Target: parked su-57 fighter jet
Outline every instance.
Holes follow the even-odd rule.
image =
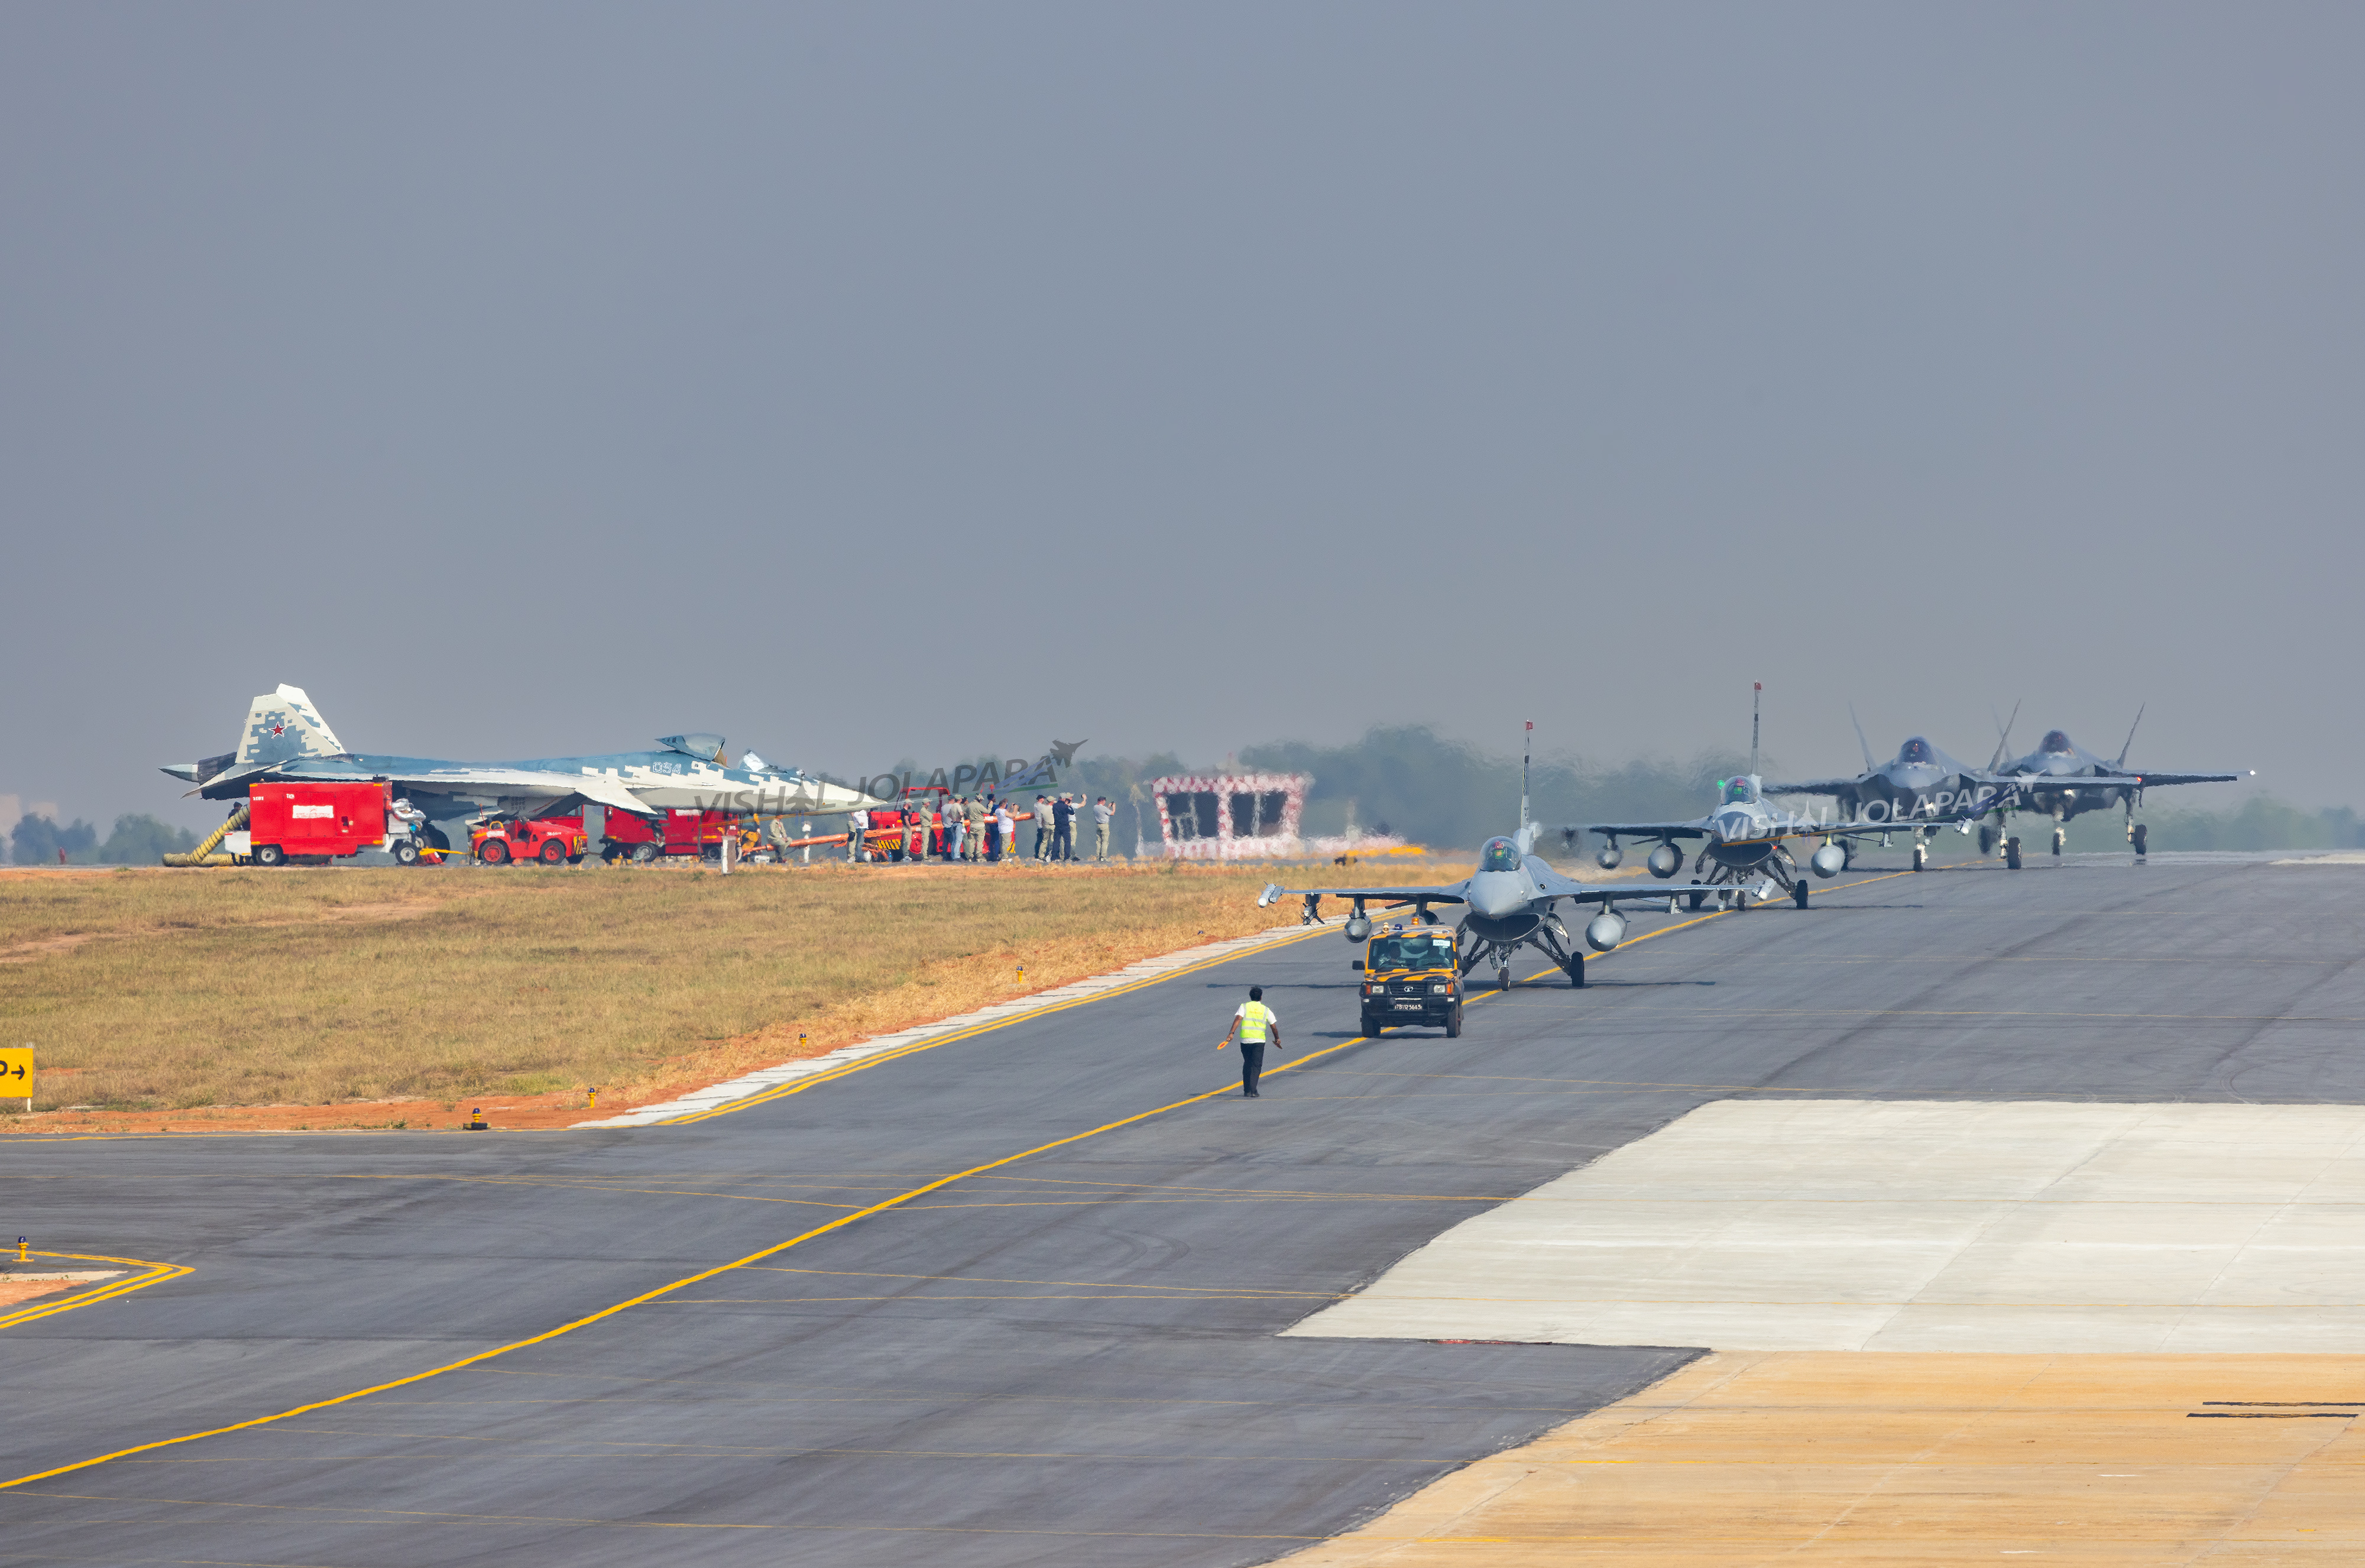
[[[198,787],[190,792],[210,799],[244,799],[251,785],[263,780],[388,781],[430,820],[429,837],[451,849],[451,833],[440,825],[492,807],[541,817],[583,802],[648,816],[680,806],[764,814],[829,814],[883,803],[863,793],[768,765],[751,753],[730,765],[721,735],[691,734],[666,737],[657,750],[504,762],[475,763],[348,752],[301,689],[284,685],[253,700],[238,751],[163,769]]]
[[[2124,766],[2143,712],[2140,708],[2118,758],[2106,761],[2077,745],[2061,729],[2047,731],[2036,751],[1994,768],[2012,788],[1980,833],[1982,852],[1992,853],[2000,838],[2005,844],[2010,866],[2019,868],[2018,840],[2009,837],[2009,815],[2015,811],[2043,814],[2053,821],[2052,854],[2058,857],[2063,851],[2068,822],[2083,813],[2120,806],[2125,813],[2127,837],[2137,857],[2147,855],[2147,828],[2132,816],[2144,790],[2153,787],[2238,780],[2256,772],[2215,774],[2135,772]],[[1999,739],[1998,759],[2008,746],[2009,722]]]
[[[1599,953],[1611,952],[1624,938],[1627,923],[1615,907],[1621,902],[1657,901],[1672,913],[1676,898],[1664,889],[1588,887],[1559,874],[1531,851],[1540,824],[1529,821],[1528,767],[1524,758],[1519,828],[1513,835],[1490,837],[1481,848],[1477,872],[1459,883],[1430,887],[1286,889],[1269,883],[1259,896],[1260,908],[1288,895],[1304,898],[1303,924],[1320,924],[1318,902],[1325,895],[1349,898],[1352,907],[1342,932],[1350,942],[1362,942],[1372,935],[1367,902],[1392,909],[1412,904],[1421,921],[1429,920],[1430,905],[1467,905],[1459,931],[1461,972],[1465,974],[1489,961],[1496,967],[1497,989],[1508,987],[1510,964],[1519,947],[1531,945],[1568,973],[1574,985],[1584,986],[1584,958],[1554,910],[1559,900],[1600,903],[1600,913],[1585,927],[1584,945]]]

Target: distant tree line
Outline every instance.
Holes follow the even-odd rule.
[[[2162,806],[2156,795],[2135,815],[2148,826],[2148,846],[2158,850],[2262,850],[2365,848],[2365,823],[2352,807],[2324,808],[2311,812],[2261,793],[2223,812]],[[2073,851],[2103,851],[2123,848],[2125,837],[2123,815],[2097,813],[2072,822],[2067,846]],[[2024,824],[2044,819],[2014,817],[2015,830],[2027,839]]]
[[[144,812],[118,816],[109,834],[102,843],[95,827],[79,818],[65,826],[44,815],[28,815],[19,820],[8,835],[12,862],[20,866],[53,865],[65,864],[157,864],[165,854],[188,852],[196,846],[198,837],[188,830],[174,828]]]

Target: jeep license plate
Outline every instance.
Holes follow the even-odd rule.
[[[1419,1001],[1398,1001],[1393,1004],[1395,1010],[1403,1011],[1422,1011],[1425,1007],[1425,1003]]]

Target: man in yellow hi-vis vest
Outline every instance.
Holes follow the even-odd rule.
[[[1277,1015],[1261,1002],[1261,987],[1251,987],[1249,1000],[1237,1011],[1231,1029],[1217,1047],[1220,1051],[1237,1039],[1242,1060],[1242,1098],[1261,1097],[1259,1088],[1264,1049],[1269,1042],[1277,1051],[1280,1047]]]

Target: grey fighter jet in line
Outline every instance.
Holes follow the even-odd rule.
[[[732,765],[721,735],[688,734],[665,738],[656,750],[483,764],[347,752],[302,689],[283,685],[253,699],[238,751],[193,763],[168,765],[162,770],[197,787],[189,792],[209,799],[245,799],[251,785],[263,780],[387,781],[430,821],[427,836],[440,850],[453,847],[451,824],[485,809],[510,810],[521,816],[545,815],[588,803],[648,816],[678,807],[764,814],[828,814],[883,804],[867,794],[770,765],[750,752]]]
[[[2211,774],[2133,771],[2124,766],[2142,714],[2141,708],[2116,760],[2104,760],[2076,745],[2062,729],[2048,730],[2035,751],[2007,763],[2000,761],[2009,744],[2010,721],[2003,725],[1993,769],[2012,786],[1980,833],[1982,852],[1992,854],[2001,839],[2012,868],[2019,868],[2018,840],[2010,836],[2009,817],[2015,811],[2047,816],[2053,823],[2051,854],[2062,855],[2068,822],[2086,812],[2119,807],[2125,812],[2126,836],[2138,858],[2147,854],[2147,828],[2133,817],[2145,790],[2155,787],[2238,780],[2256,772]]]
[[[2013,780],[1965,766],[1920,735],[1909,736],[1891,762],[1876,764],[1859,722],[1856,728],[1866,767],[1859,776],[1766,783],[1761,789],[1768,795],[1821,795],[1833,797],[1850,825],[1885,832],[1908,831],[1913,834],[1914,869],[1922,869],[1926,860],[1928,836],[1939,827],[1950,825],[1967,834],[1975,820],[2013,788]],[[1843,862],[1854,858],[1845,840],[1842,840]]]
[[[1817,878],[1833,878],[1850,863],[1847,843],[1852,837],[1892,833],[1895,823],[1836,823],[1777,810],[1765,802],[1763,782],[1754,773],[1721,781],[1718,807],[1705,817],[1678,822],[1573,824],[1560,829],[1572,851],[1581,832],[1597,834],[1604,841],[1597,858],[1603,869],[1614,869],[1623,858],[1620,839],[1659,840],[1644,863],[1653,878],[1670,879],[1683,869],[1681,841],[1705,841],[1693,868],[1693,889],[1687,894],[1691,908],[1698,911],[1712,891],[1721,903],[1743,910],[1780,891],[1803,909],[1809,902],[1809,886],[1784,840],[1821,836],[1827,841],[1809,857],[1809,868]],[[1742,885],[1754,874],[1758,878],[1754,887]]]
[[[1623,942],[1628,924],[1616,907],[1623,902],[1657,902],[1672,913],[1676,898],[1664,889],[1588,887],[1561,875],[1531,851],[1541,825],[1529,820],[1528,765],[1524,758],[1519,827],[1513,835],[1490,837],[1481,848],[1476,873],[1458,883],[1428,887],[1287,889],[1269,883],[1259,896],[1260,908],[1287,895],[1304,899],[1302,924],[1323,924],[1317,909],[1323,896],[1344,897],[1352,902],[1342,933],[1350,942],[1362,942],[1372,935],[1367,902],[1391,909],[1412,905],[1420,920],[1429,920],[1429,905],[1467,906],[1457,934],[1459,970],[1465,975],[1485,963],[1494,964],[1497,990],[1509,986],[1509,966],[1520,946],[1532,946],[1567,973],[1575,986],[1584,986],[1584,953],[1570,937],[1554,907],[1561,900],[1600,904],[1600,912],[1584,928],[1584,946],[1605,955]]]
[[[1742,911],[1772,895],[1777,886],[1802,909],[1808,906],[1809,888],[1784,840],[1820,836],[1826,842],[1810,857],[1809,868],[1821,879],[1835,877],[1850,861],[1848,846],[1855,837],[1876,834],[1885,837],[1898,826],[1885,811],[1873,822],[1837,822],[1777,810],[1764,800],[1766,788],[1757,772],[1759,720],[1754,695],[1749,773],[1719,782],[1720,803],[1705,817],[1678,822],[1573,824],[1560,829],[1573,852],[1579,834],[1589,832],[1603,837],[1597,862],[1605,869],[1616,868],[1623,857],[1620,838],[1659,841],[1645,863],[1653,877],[1670,879],[1681,871],[1684,856],[1678,841],[1705,841],[1693,868],[1694,890],[1687,894],[1690,909],[1698,910],[1712,890],[1720,902]],[[1915,868],[1921,869],[1924,854],[1917,833]],[[1951,801],[1945,815],[1917,823],[1956,820]],[[1759,879],[1754,889],[1742,885],[1753,873]]]

